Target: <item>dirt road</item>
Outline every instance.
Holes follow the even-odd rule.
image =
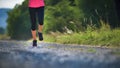
[[[106,48],[96,47],[82,46],[74,45],[70,45],[56,44],[40,42],[38,43],[38,47],[33,48],[31,45],[33,44],[31,42],[21,41],[0,41],[0,68],[120,68],[120,48],[114,49]]]

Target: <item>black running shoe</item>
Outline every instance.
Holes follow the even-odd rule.
[[[37,40],[33,40],[33,47],[36,47],[37,45]]]
[[[40,42],[41,41],[43,40],[43,36],[42,33],[38,32]]]

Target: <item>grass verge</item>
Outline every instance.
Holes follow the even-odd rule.
[[[7,40],[11,38],[6,35],[7,34],[2,34],[2,36],[0,33],[0,40]]]
[[[87,30],[84,32],[74,33],[70,34],[56,33],[52,34],[48,34],[44,35],[45,39],[43,39],[47,42],[53,42],[65,44],[76,44],[85,45],[100,46],[115,47],[120,47],[120,29],[116,29],[110,30],[111,29],[106,29],[102,30],[104,29],[101,29],[97,30],[92,30],[94,31]]]

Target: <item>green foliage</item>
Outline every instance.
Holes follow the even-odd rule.
[[[54,37],[52,40],[54,39],[55,40],[51,42],[54,42],[65,44],[80,44],[85,45],[100,46],[115,47],[120,47],[120,29],[114,29],[112,30],[105,26],[108,26],[108,24],[104,24],[104,26],[102,26],[99,30],[94,28],[90,26],[88,26],[86,31],[84,32],[75,33],[71,34],[59,34],[55,36],[50,35],[50,37]],[[50,42],[52,41],[48,41]]]
[[[82,26],[81,23],[82,19],[84,15],[82,12],[82,10],[81,10],[76,6],[71,5],[71,2],[68,0],[60,0],[62,1],[58,1],[60,2],[54,5],[54,6],[50,4],[48,4],[46,8],[45,23],[46,23],[45,26],[46,26],[44,31],[47,33],[48,32],[52,32],[50,31],[56,32],[57,31],[62,32],[66,32],[67,31],[66,28],[73,31],[79,31]]]
[[[110,25],[110,27],[117,27],[119,22],[118,21],[118,20],[115,9],[115,5],[113,0],[99,0],[101,1],[93,0],[88,0],[90,1],[86,0],[57,0],[54,2],[53,0],[49,0],[49,3],[47,0],[46,14],[45,18],[46,22],[46,24],[45,24],[47,27],[46,26],[44,31],[47,32],[45,33],[53,31],[54,32],[58,31],[61,32],[66,32],[68,28],[70,30],[71,30],[75,32],[84,31],[87,27],[87,25],[89,25],[93,24],[95,27],[100,28],[101,24],[101,21],[100,20],[104,21],[104,23],[106,23]]]
[[[90,23],[95,24],[97,25],[95,26],[99,26],[100,25],[100,21],[101,19],[107,23],[109,23],[111,27],[115,27],[119,25],[116,24],[120,23],[118,21],[117,15],[116,17],[116,12],[114,0],[98,0],[100,1],[96,0],[88,0],[90,1],[86,0],[75,0],[76,5],[78,5],[80,9],[82,9],[85,15],[84,24],[92,24]]]
[[[100,27],[104,26],[101,23],[102,20],[103,22],[103,24],[110,24],[110,26],[106,26],[106,27],[111,28],[111,26],[114,27],[116,27],[119,22],[118,21],[118,20],[115,9],[115,5],[113,0],[88,0],[90,1],[86,0],[45,0],[45,5],[46,5],[45,9],[44,26],[44,33],[58,32],[65,33],[69,31],[74,32],[79,32],[81,31],[86,32],[87,29],[88,33],[91,29],[95,29],[101,28],[101,29],[102,30],[106,28],[102,28]],[[8,18],[7,23],[8,21],[7,31],[9,36],[13,39],[29,39],[31,35],[30,30],[30,22],[28,8],[28,0],[26,0],[21,4],[23,5],[16,5],[14,9],[12,11],[8,12]],[[91,37],[91,35],[90,33],[88,38]],[[87,38],[87,37],[88,36],[84,37]],[[85,43],[84,40],[83,43]]]
[[[14,9],[9,12],[8,11],[8,15],[7,24],[8,22],[7,29],[8,34],[11,38],[12,39],[19,39],[17,40],[22,39],[26,39],[30,38],[30,24],[28,12],[27,5],[27,0],[26,1],[21,4],[23,5],[16,5]]]

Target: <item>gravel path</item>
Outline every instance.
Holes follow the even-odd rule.
[[[40,42],[38,43],[38,47],[34,47],[34,48],[30,45],[32,44],[31,42],[19,41],[0,41],[0,68],[120,68],[120,48],[116,49],[105,48],[97,47],[82,46],[74,45],[68,45],[56,44]]]

